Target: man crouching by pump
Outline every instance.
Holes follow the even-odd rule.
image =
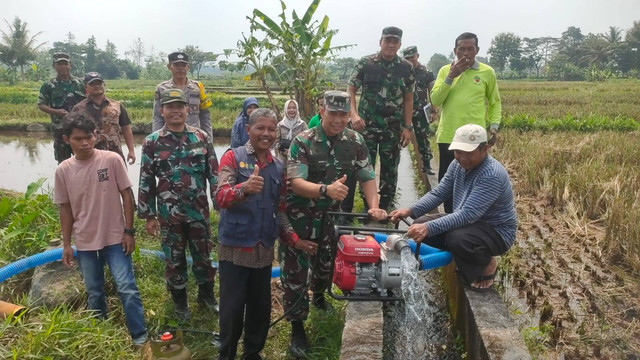
[[[285,215],[286,178],[281,161],[271,155],[270,148],[275,141],[277,121],[275,113],[270,109],[258,108],[251,113],[246,128],[250,140],[243,146],[228,150],[221,158],[216,199],[221,209],[218,237],[220,244],[219,249],[220,311],[219,319],[221,344],[218,359],[235,359],[238,342],[244,329],[244,350],[242,359],[261,359],[260,352],[264,347],[269,326],[271,307],[271,266],[274,259],[274,242],[277,237],[293,242],[299,241]]]

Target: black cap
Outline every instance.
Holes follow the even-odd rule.
[[[183,52],[174,52],[168,55],[168,57],[169,63],[180,62],[190,63],[189,62],[189,58],[187,54]]]
[[[84,82],[85,84],[89,84],[94,81],[97,80],[104,82],[102,75],[96,72],[90,72],[86,74],[84,78]]]

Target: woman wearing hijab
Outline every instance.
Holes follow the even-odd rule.
[[[249,115],[253,110],[258,108],[258,100],[254,97],[249,97],[244,100],[242,112],[237,117],[232,128],[231,137],[231,141],[230,148],[234,149],[235,148],[245,145],[249,139],[249,136],[246,129],[246,125],[248,125]]]
[[[288,153],[291,142],[300,132],[308,129],[307,125],[300,117],[298,108],[298,104],[295,100],[291,99],[286,102],[284,107],[285,111],[285,116],[278,124],[276,131],[276,140],[274,147],[279,158],[286,167]]]

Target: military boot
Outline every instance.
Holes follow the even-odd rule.
[[[175,290],[171,290],[171,295],[174,305],[174,310],[175,314],[179,321],[184,322],[188,322],[190,319],[190,312],[188,308],[187,291],[186,287],[183,289]]]
[[[304,326],[302,321],[292,321],[291,324],[292,328],[291,333],[291,340],[289,350],[292,356],[296,358],[306,358],[307,356],[306,352],[307,352],[309,348],[305,331]]]
[[[202,307],[206,309],[212,310],[216,313],[218,313],[219,309],[217,301],[214,295],[213,287],[214,287],[213,282],[208,282],[206,283],[198,284],[198,290],[197,303]]]
[[[324,292],[314,292],[313,295],[312,304],[318,309],[324,311],[328,311],[333,310],[333,308],[327,301],[325,297]]]

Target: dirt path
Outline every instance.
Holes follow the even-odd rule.
[[[517,294],[523,325],[522,333],[531,340],[529,344],[533,351],[545,359],[640,359],[640,333],[637,315],[640,310],[640,287],[624,269],[615,266],[600,250],[605,230],[592,223],[585,223],[566,213],[558,213],[543,199],[532,197],[518,196],[516,200],[519,222],[517,243],[503,259],[503,269],[507,269],[507,286],[511,285]]]

